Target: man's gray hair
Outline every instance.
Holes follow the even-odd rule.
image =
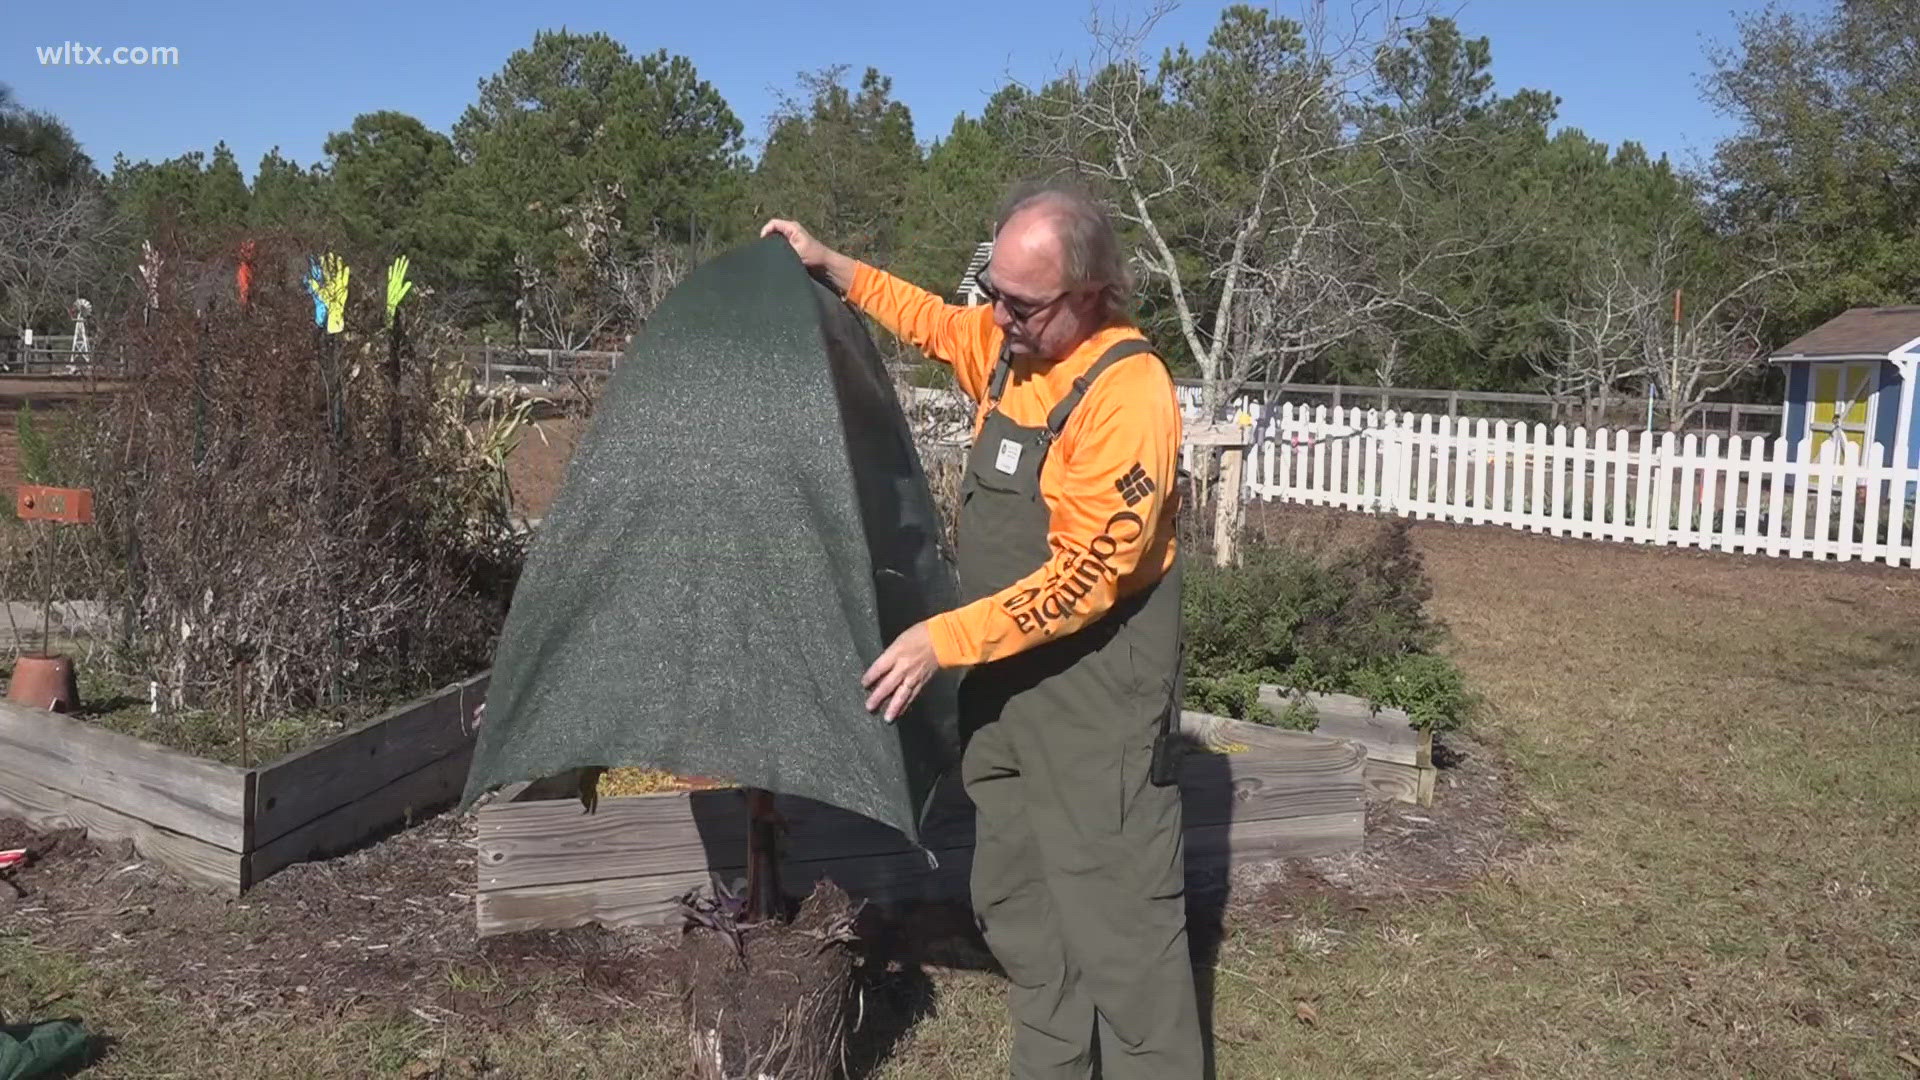
[[[1055,181],[1023,183],[1013,188],[1003,202],[994,230],[996,238],[1015,214],[1034,207],[1049,218],[1059,241],[1066,289],[1078,291],[1099,291],[1108,317],[1124,314],[1131,299],[1132,279],[1113,223],[1101,203],[1082,189]]]

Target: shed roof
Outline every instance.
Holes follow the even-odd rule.
[[[1920,338],[1920,305],[1851,308],[1775,351],[1771,359],[1775,361],[1848,357],[1885,356]]]

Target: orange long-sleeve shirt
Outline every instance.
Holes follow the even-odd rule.
[[[970,666],[1010,656],[1094,623],[1120,599],[1156,581],[1171,567],[1175,552],[1173,503],[1182,431],[1172,378],[1158,357],[1144,352],[1119,361],[1092,383],[1051,449],[1040,475],[1041,494],[1049,512],[1049,561],[1003,591],[931,618],[929,627],[936,655],[944,666]],[[959,306],[863,263],[859,264],[847,298],[898,336],[952,367],[958,385],[976,404],[973,432],[978,437],[987,412],[984,397],[1005,336],[993,320],[991,305]],[[1118,324],[1098,332],[1058,362],[1017,357],[998,406],[1016,424],[1040,427],[1073,385],[1113,343],[1142,336],[1132,327]]]

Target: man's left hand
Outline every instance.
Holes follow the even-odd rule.
[[[862,684],[869,692],[866,705],[869,712],[879,711],[884,705],[886,720],[890,723],[898,719],[940,668],[927,622],[922,621],[903,631],[869,668],[863,677]]]

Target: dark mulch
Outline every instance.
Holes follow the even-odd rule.
[[[95,967],[126,972],[204,1010],[210,1020],[231,1019],[266,1009],[339,1014],[401,1007],[431,1016],[457,1014],[487,1022],[511,1022],[538,1007],[584,1022],[633,1005],[582,984],[587,967],[641,963],[660,942],[659,934],[612,933],[592,928],[477,939],[473,912],[474,864],[471,817],[448,813],[338,859],[291,866],[237,899],[199,892],[137,856],[126,843],[94,844],[74,830],[39,832],[14,819],[0,817],[0,848],[28,847],[30,863],[10,875],[14,889],[0,885],[0,925],[27,933],[36,943],[85,959]]]

